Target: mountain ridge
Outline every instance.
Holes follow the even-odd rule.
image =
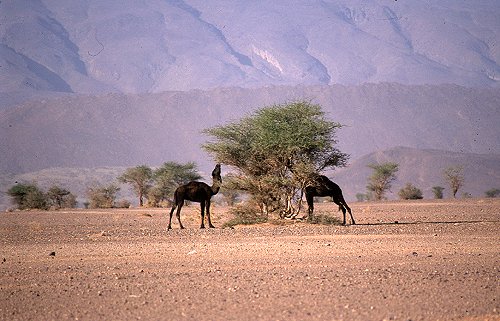
[[[143,163],[156,165],[168,160],[183,162],[194,161],[207,171],[212,167],[209,157],[199,148],[208,138],[201,133],[204,129],[240,119],[261,107],[304,99],[320,105],[328,119],[345,125],[337,134],[340,149],[356,158],[371,152],[402,145],[420,149],[430,148],[462,152],[485,153],[500,153],[499,131],[500,115],[500,91],[493,88],[467,88],[456,86],[407,86],[399,84],[367,84],[358,86],[284,86],[253,89],[245,88],[221,88],[210,90],[177,91],[154,94],[129,95],[118,93],[108,93],[97,96],[67,95],[22,103],[0,111],[0,149],[11,152],[0,154],[0,170],[15,173],[28,172],[50,167],[72,166],[85,167],[108,166],[131,166]]]
[[[35,0],[1,1],[2,24],[0,28],[0,81],[7,85],[0,87],[0,100],[4,106],[9,100],[9,94],[18,96],[59,92],[94,94],[105,92],[140,93],[156,93],[175,90],[207,89],[236,86],[251,88],[273,85],[357,85],[365,83],[395,82],[408,85],[449,83],[464,86],[492,86],[498,88],[500,83],[500,49],[494,45],[500,42],[500,23],[494,14],[500,11],[500,2],[486,0],[472,4],[448,0],[411,2],[361,1],[340,0],[303,2],[275,1],[232,2],[191,0],[138,2],[130,0],[101,2],[96,0]]]

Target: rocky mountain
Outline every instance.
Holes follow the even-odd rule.
[[[48,93],[72,93],[95,94],[106,92],[139,93],[157,93],[174,90],[209,89],[220,87],[259,87],[271,85],[319,85],[394,82],[405,84],[456,84],[464,86],[498,86],[500,78],[500,18],[500,2],[495,0],[465,1],[446,0],[400,1],[373,0],[285,1],[161,0],[141,1],[127,0],[113,1],[85,0],[2,0],[0,5],[0,102],[4,107],[27,98]]]
[[[407,86],[395,84],[368,84],[359,86],[320,86],[272,87],[253,89],[238,88],[136,95],[115,93],[96,96],[67,95],[56,98],[26,102],[0,112],[0,150],[8,152],[0,152],[0,171],[15,173],[29,172],[51,167],[83,167],[157,165],[169,160],[181,162],[196,161],[204,171],[212,168],[210,157],[199,147],[210,138],[202,134],[203,129],[237,120],[258,108],[299,99],[307,99],[322,106],[327,118],[345,125],[338,133],[339,147],[355,159],[371,152],[402,146],[424,149],[437,149],[473,153],[500,153],[500,111],[500,91],[496,89],[467,88],[447,85],[439,86]]]

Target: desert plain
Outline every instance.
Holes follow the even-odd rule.
[[[500,320],[500,199],[445,200],[363,202],[350,204],[357,224],[348,226],[311,224],[301,221],[220,228],[231,216],[227,207],[215,205],[212,209],[212,221],[217,228],[200,230],[199,208],[194,204],[183,209],[182,221],[186,229],[180,230],[175,219],[172,230],[167,231],[167,209],[138,208],[134,209],[32,211],[0,212],[0,320],[449,320]],[[316,204],[315,214],[341,217],[333,203]]]

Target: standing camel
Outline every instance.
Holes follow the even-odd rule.
[[[185,200],[196,202],[200,203],[201,209],[201,224],[200,228],[205,228],[204,224],[205,208],[208,220],[208,224],[210,228],[214,228],[211,222],[210,213],[210,207],[211,197],[219,192],[220,186],[222,185],[221,170],[221,165],[217,164],[212,172],[213,184],[210,186],[202,182],[192,181],[184,185],[180,186],[175,190],[174,197],[174,204],[170,212],[168,228],[166,229],[171,230],[171,221],[174,210],[177,208],[176,215],[181,229],[184,229],[180,219],[180,213]]]
[[[314,196],[324,197],[328,196],[332,197],[333,202],[339,206],[339,210],[342,210],[343,214],[343,225],[346,225],[346,211],[349,212],[353,225],[356,224],[352,214],[351,210],[345,201],[342,192],[341,188],[335,183],[326,177],[322,175],[318,175],[318,177],[309,185],[305,189],[306,198],[308,205],[308,211],[309,219],[312,219],[314,207]]]

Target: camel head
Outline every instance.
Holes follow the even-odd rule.
[[[212,175],[213,179],[218,181],[221,182],[222,182],[221,173],[221,166],[220,164],[216,164],[216,165],[213,171],[212,170]]]

